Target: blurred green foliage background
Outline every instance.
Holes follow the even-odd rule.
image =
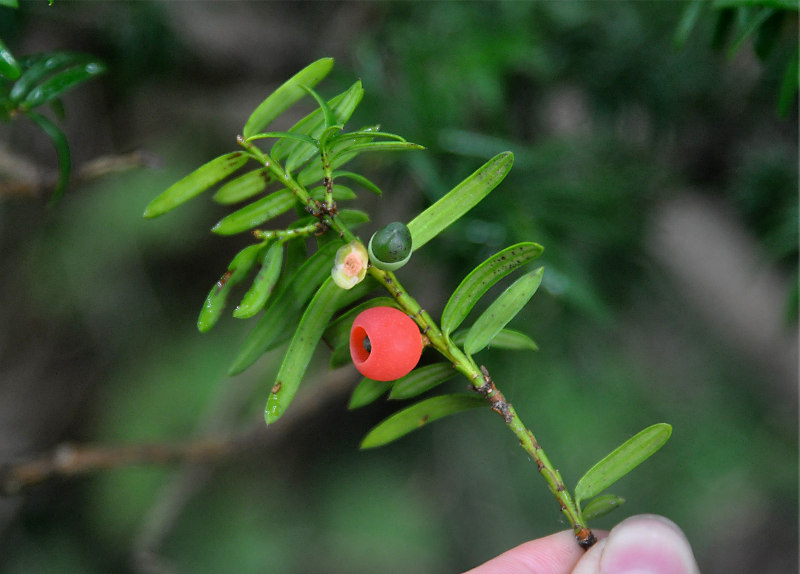
[[[630,502],[594,526],[607,529],[626,515],[651,511],[669,516],[687,531],[705,573],[797,571],[797,103],[783,119],[777,112],[781,79],[798,46],[796,11],[771,24],[772,51],[758,54],[749,41],[733,51],[714,37],[718,12],[706,5],[685,44],[674,42],[685,4],[674,2],[123,2],[57,2],[0,9],[0,33],[15,54],[61,49],[87,51],[106,61],[109,72],[65,98],[65,126],[76,166],[100,156],[139,152],[147,166],[77,180],[57,207],[44,208],[47,190],[31,185],[31,195],[0,194],[0,263],[5,281],[0,306],[0,464],[49,453],[61,443],[129,444],[221,436],[257,425],[280,353],[269,354],[244,375],[227,379],[226,368],[250,326],[230,318],[202,337],[194,323],[205,294],[246,239],[213,237],[207,231],[225,211],[204,199],[154,222],[141,219],[142,209],[160,190],[215,155],[229,150],[251,110],[278,84],[316,57],[335,56],[334,75],[317,89],[335,95],[360,76],[367,92],[352,127],[377,123],[429,148],[427,152],[367,158],[358,166],[387,192],[369,203],[375,228],[395,219],[408,220],[500,150],[515,152],[515,168],[497,192],[453,229],[418,253],[399,274],[434,317],[465,273],[490,253],[519,240],[543,243],[546,284],[514,326],[530,333],[542,348],[536,355],[488,351],[483,361],[571,485],[596,460],[643,427],[660,420],[674,425],[673,437],[660,453],[612,489]],[[0,502],[0,572],[455,572],[475,565],[515,545],[567,527],[533,466],[494,414],[473,412],[436,424],[381,450],[358,452],[362,434],[397,407],[385,403],[348,413],[346,389],[359,379],[352,368],[328,374],[322,351],[304,391],[314,401],[291,422],[265,431],[244,454],[213,465],[137,466],[51,482]],[[45,174],[56,171],[54,152],[33,126],[18,122],[2,126],[3,181],[25,178],[21,157]]]

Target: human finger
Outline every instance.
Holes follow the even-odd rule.
[[[572,574],[700,574],[690,545],[681,529],[673,522],[663,517],[655,515],[639,515],[628,518],[613,528],[606,539],[601,541],[587,552],[579,561]]]
[[[464,574],[569,574],[584,553],[576,542],[574,535],[571,531],[563,531],[546,537],[524,543],[469,571]]]

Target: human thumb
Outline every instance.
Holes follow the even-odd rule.
[[[676,524],[666,518],[655,515],[638,515],[625,520],[612,529],[607,537],[589,550],[580,560],[572,574],[700,574],[690,545],[684,534]]]

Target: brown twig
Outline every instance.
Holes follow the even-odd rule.
[[[17,495],[34,486],[58,477],[72,477],[98,471],[140,464],[150,464],[163,465],[190,462],[214,464],[241,454],[253,448],[260,448],[282,436],[299,422],[309,417],[350,388],[353,378],[349,372],[343,372],[337,377],[315,386],[315,390],[297,402],[279,424],[268,427],[259,419],[250,430],[224,436],[203,437],[180,442],[161,442],[127,445],[77,445],[66,443],[58,446],[52,453],[17,463],[8,464],[0,468],[0,495]]]
[[[0,472],[0,494],[9,495],[19,494],[25,489],[53,478],[74,476],[96,471],[143,463],[152,464],[168,464],[181,461],[204,460],[210,463],[232,455],[238,450],[245,437],[235,437],[230,439],[211,438],[172,444],[160,443],[108,446],[63,444],[58,446],[52,454],[14,465],[9,465]]]
[[[21,156],[0,148],[0,196],[15,196],[36,197],[49,195],[56,187],[59,178],[56,171],[36,165]],[[141,167],[158,167],[161,161],[153,154],[139,149],[130,153],[99,156],[84,163],[75,170],[71,179],[72,184],[89,182],[108,175],[122,172]]]

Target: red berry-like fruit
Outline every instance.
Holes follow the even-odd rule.
[[[350,348],[351,356],[356,367],[361,374],[371,379],[381,381],[391,381],[405,376],[418,364],[423,348],[422,337],[418,327],[410,317],[398,309],[390,307],[373,307],[362,312],[354,320],[350,335]]]

